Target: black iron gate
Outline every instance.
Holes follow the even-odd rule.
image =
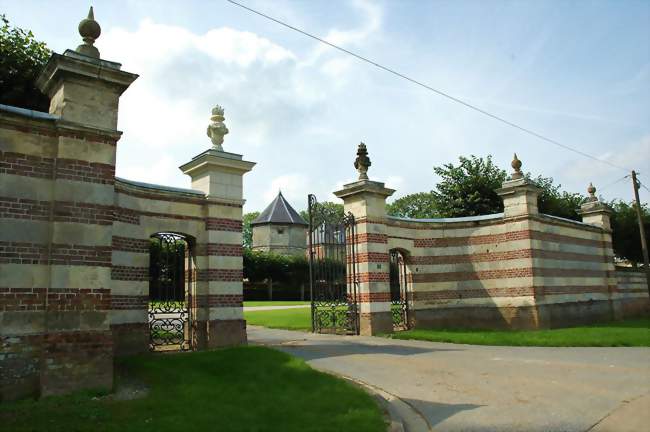
[[[355,237],[356,229],[354,216],[350,213],[340,218],[318,203],[314,195],[308,196],[309,221],[309,258],[311,305],[312,331],[318,333],[359,334],[358,291],[359,287],[357,271]]]
[[[391,311],[393,326],[394,330],[404,330],[408,329],[408,301],[407,297],[408,289],[408,282],[405,259],[402,253],[398,250],[390,250],[390,281],[391,303]]]
[[[190,312],[190,301],[192,276],[191,265],[191,246],[183,235],[172,233],[158,233],[151,237],[150,253],[149,312],[150,346],[151,351],[186,350],[191,349]]]

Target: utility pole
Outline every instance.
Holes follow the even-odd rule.
[[[641,205],[639,197],[639,185],[636,177],[636,173],[633,169],[631,173],[632,179],[635,198],[635,204],[639,228],[641,240],[641,245],[647,284],[648,288],[649,296],[650,294],[650,269],[648,252],[643,221]]]

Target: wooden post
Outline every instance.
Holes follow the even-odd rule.
[[[268,290],[268,300],[271,301],[273,300],[273,282],[272,278],[268,278],[267,284]]]
[[[633,169],[632,173],[632,179],[635,198],[635,204],[639,228],[640,232],[642,253],[644,262],[644,266],[649,296],[650,294],[650,269],[648,252],[643,221],[642,212],[638,189],[639,189],[639,185],[636,178],[636,173]]]

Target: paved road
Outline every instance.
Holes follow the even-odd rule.
[[[400,398],[423,416],[433,431],[474,431],[581,432],[646,431],[650,422],[650,348],[573,348],[495,347],[447,344],[418,341],[402,341],[380,338],[321,335],[248,326],[249,343],[269,345],[305,359],[314,367],[353,378],[372,385]]]

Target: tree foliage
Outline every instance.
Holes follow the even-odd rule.
[[[539,176],[533,179],[529,173],[525,175],[541,189],[538,200],[538,208],[540,213],[552,215],[574,220],[581,221],[581,216],[576,212],[585,201],[586,197],[579,193],[572,193],[560,190],[561,184],[554,184],[552,178]]]
[[[31,31],[11,26],[5,15],[0,15],[1,24],[0,31],[0,103],[41,111],[49,111],[49,99],[36,88],[35,81],[38,75],[52,53],[43,42],[37,41]]]
[[[609,204],[613,211],[611,218],[611,222],[613,233],[613,247],[616,257],[630,261],[634,265],[643,262],[643,258],[640,241],[640,234],[635,205],[634,203],[626,203],[622,201],[613,201]],[[647,205],[642,204],[642,218],[646,235],[646,243],[650,245],[650,212]]]
[[[260,251],[244,250],[244,277],[253,283],[262,282],[270,278],[275,282],[282,283],[293,286],[298,286],[303,283],[308,283],[309,265],[305,256],[288,256],[267,252]]]
[[[503,212],[503,204],[501,199],[495,192],[507,177],[506,171],[496,166],[489,155],[485,159],[472,155],[468,158],[461,156],[457,166],[451,163],[438,167],[434,167],[434,172],[442,178],[432,193],[436,212],[442,217],[453,217],[474,216]]]
[[[420,192],[402,197],[387,205],[387,213],[392,216],[423,219],[437,217],[439,216],[436,206],[436,202],[432,192]]]
[[[253,220],[257,218],[260,214],[260,212],[257,211],[244,214],[242,218],[242,237],[243,247],[246,249],[250,249],[252,246],[252,229],[251,224]]]
[[[344,208],[342,204],[326,201],[323,202],[317,202],[313,210],[314,217],[313,226],[319,226],[321,223],[326,222],[333,225],[340,224],[344,216]],[[309,222],[309,214],[307,210],[304,210],[300,212],[301,217],[307,222]]]

